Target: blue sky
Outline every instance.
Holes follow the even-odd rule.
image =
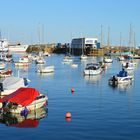
[[[136,43],[139,44],[140,42],[140,21],[139,17],[140,9],[140,0],[0,0],[0,27],[1,33],[4,38],[8,38],[13,44],[13,42],[36,43],[40,42],[45,43],[70,42],[72,38],[84,36],[85,37],[98,37],[100,40],[101,24],[103,28],[104,43],[106,43],[107,37],[107,32],[109,26],[110,28],[110,39],[112,44],[119,44],[120,32],[122,33],[123,44],[128,44],[129,38],[129,33],[130,23],[132,24],[132,28],[136,35]]]

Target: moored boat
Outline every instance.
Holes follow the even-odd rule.
[[[43,57],[39,57],[36,61],[35,59],[36,64],[45,64],[45,61]]]
[[[54,66],[45,66],[47,67],[42,67],[38,68],[37,72],[40,73],[50,73],[54,72]]]
[[[103,60],[104,63],[112,63],[113,61],[111,57],[105,57]]]
[[[33,110],[35,110],[44,106],[46,106],[48,99],[48,97],[44,95],[39,93],[39,91],[38,91],[34,88],[19,88],[19,89],[9,95],[6,96],[0,99],[0,101],[2,104],[2,111],[8,113],[13,113],[17,114],[19,113],[21,114],[27,112],[27,113]]]
[[[14,45],[9,45],[8,48],[9,52],[26,52],[27,49],[29,45],[23,45],[19,43],[20,44]]]
[[[63,59],[63,63],[71,63],[73,60],[71,55],[66,55]]]
[[[113,76],[108,80],[109,84],[109,85],[116,86],[119,84],[123,84],[130,83],[133,81],[133,76],[127,74],[127,73],[123,68],[123,70],[119,72],[120,73],[115,76]]]
[[[11,76],[10,77],[6,77],[6,78],[1,80],[0,85],[0,95],[3,96],[8,95],[15,91],[21,87],[28,87],[29,83],[29,80],[26,78],[22,78]]]
[[[102,69],[99,63],[89,63],[88,65],[87,63],[85,70],[84,71],[84,75],[97,75],[101,73],[102,71]]]
[[[83,55],[80,56],[81,61],[82,60],[86,60],[88,57],[87,56],[83,54]]]

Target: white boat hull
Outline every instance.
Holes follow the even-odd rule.
[[[36,71],[39,73],[50,73],[54,72],[54,66],[48,66],[44,68],[40,68]]]
[[[102,69],[100,68],[96,70],[84,70],[84,75],[97,75],[101,73],[102,71]]]
[[[28,45],[13,45],[8,47],[10,53],[11,52],[26,52],[26,51],[28,47]]]

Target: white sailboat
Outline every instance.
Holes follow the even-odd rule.
[[[62,63],[67,64],[69,64],[73,62],[73,59],[71,55],[71,46],[69,46],[69,50],[68,54],[65,55],[63,59]]]
[[[106,56],[106,58],[105,56],[103,60],[104,62],[105,63],[112,63],[113,61],[111,57],[112,56]],[[108,27],[108,46],[109,50],[111,50],[110,43],[110,27]]]
[[[84,53],[84,38],[82,38],[82,55],[80,57],[81,60],[83,60],[87,59],[87,57]]]

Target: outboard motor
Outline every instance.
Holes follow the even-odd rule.
[[[23,78],[24,80],[24,85],[27,86],[28,86],[28,83],[27,78]]]
[[[112,79],[112,85],[115,86],[117,85],[117,80],[115,76],[113,76]]]

